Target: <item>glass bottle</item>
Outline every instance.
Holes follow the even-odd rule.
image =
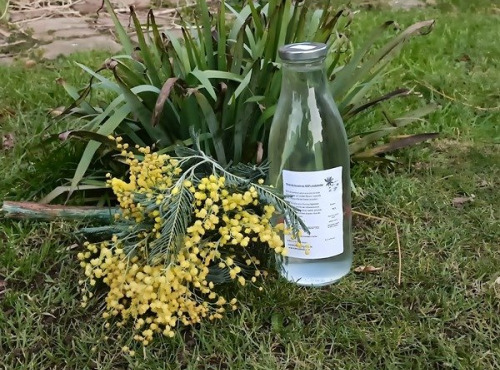
[[[300,242],[309,246],[302,247],[288,235],[283,235],[287,252],[287,257],[278,257],[279,272],[288,280],[297,284],[307,286],[321,286],[336,282],[350,271],[352,260],[350,168],[350,159],[346,133],[342,119],[328,88],[324,62],[327,54],[327,45],[319,43],[306,42],[286,45],[280,48],[279,53],[282,62],[282,83],[281,92],[270,131],[268,150],[270,165],[268,182],[285,194],[287,200],[298,209],[299,215],[311,233],[304,232]]]

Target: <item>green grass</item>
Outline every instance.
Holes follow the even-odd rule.
[[[397,12],[383,8],[359,14],[352,36],[355,41],[361,39],[364,31],[388,19],[395,19],[403,25],[433,17],[438,21],[432,34],[412,41],[396,63],[402,68],[385,81],[383,91],[405,84],[443,107],[424,122],[411,127],[414,132],[441,131],[441,138],[434,142],[396,153],[402,164],[393,168],[354,167],[354,179],[362,194],[354,199],[355,210],[396,221],[402,238],[403,258],[402,286],[397,286],[398,258],[393,225],[355,215],[355,265],[372,265],[384,268],[380,273],[363,275],[351,274],[338,284],[320,289],[305,289],[288,284],[273,275],[266,283],[263,293],[250,289],[237,294],[244,307],[219,322],[184,329],[172,340],[161,339],[143,351],[130,341],[126,331],[107,330],[99,316],[99,300],[93,300],[87,309],[80,308],[77,282],[82,275],[75,257],[79,249],[73,235],[75,225],[60,222],[40,223],[2,220],[0,226],[0,279],[6,281],[6,292],[0,295],[0,357],[5,368],[135,368],[327,369],[350,368],[416,368],[487,369],[500,367],[500,284],[494,282],[500,275],[500,237],[498,188],[500,184],[500,110],[490,109],[498,106],[500,47],[496,41],[499,30],[500,16],[491,10],[491,1],[476,2],[473,8],[466,2],[446,1],[434,8]],[[45,192],[57,183],[57,178],[70,176],[71,161],[77,159],[78,152],[65,145],[54,155],[36,147],[50,122],[47,113],[51,108],[67,103],[64,93],[53,81],[60,76],[75,84],[85,78],[71,62],[77,60],[97,67],[103,54],[91,53],[27,69],[20,65],[0,68],[0,86],[4,86],[0,108],[1,134],[13,133],[16,141],[13,149],[0,152],[0,199],[25,199]],[[388,111],[405,109],[419,102],[409,98],[387,107]],[[453,198],[473,196],[474,200],[458,208],[453,206]],[[138,354],[133,358],[120,352],[123,345],[134,347]],[[356,124],[365,124],[380,118],[374,113]],[[65,122],[47,129],[52,133],[65,129]],[[451,100],[428,89],[425,84],[455,100]]]

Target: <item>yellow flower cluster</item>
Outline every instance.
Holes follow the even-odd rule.
[[[284,231],[282,223],[274,226],[271,221],[275,213],[274,207],[261,202],[257,188],[251,184],[244,187],[227,185],[225,178],[213,173],[200,178],[195,176],[184,178],[177,161],[168,156],[150,152],[150,148],[137,148],[144,158],[137,159],[118,138],[118,144],[130,167],[129,183],[113,178],[108,182],[119,201],[124,222],[134,221],[141,225],[140,234],[135,238],[130,235],[123,237],[113,236],[112,240],[99,243],[86,243],[86,250],[78,255],[87,278],[82,289],[89,292],[84,296],[82,305],[86,305],[94,286],[99,280],[107,286],[103,318],[117,318],[119,327],[132,320],[136,339],[146,345],[150,343],[155,335],[160,334],[170,337],[175,336],[175,328],[180,324],[189,325],[208,320],[220,319],[226,310],[238,308],[236,298],[227,299],[216,292],[216,286],[211,272],[215,271],[227,281],[233,280],[242,286],[253,283],[267,272],[259,270],[261,261],[256,257],[265,245],[281,255],[285,253],[281,235]],[[148,236],[153,236],[152,240],[159,240],[165,221],[161,216],[163,207],[168,204],[171,197],[180,196],[182,189],[187,189],[191,195],[190,222],[178,247],[166,246],[172,254],[165,258],[152,261],[148,258],[149,252]],[[136,246],[130,244],[131,239],[136,242]]]
[[[144,194],[150,199],[156,196],[157,200],[161,201],[163,193],[172,186],[172,180],[174,176],[179,175],[182,171],[177,165],[177,160],[171,158],[165,154],[152,153],[150,147],[141,148],[136,146],[137,151],[143,155],[143,159],[139,160],[132,151],[128,151],[128,144],[121,144],[122,138],[110,136],[109,138],[117,141],[117,148],[121,150],[121,155],[125,158],[125,162],[129,165],[130,170],[128,183],[118,178],[112,178],[108,180],[108,184],[116,195],[122,211],[122,216],[127,220],[131,218],[140,223],[144,218],[144,211],[141,204],[134,201],[135,194]],[[109,173],[107,177],[112,177]]]
[[[137,256],[128,259],[119,243],[113,245],[108,242],[103,242],[98,244],[86,244],[88,252],[79,254],[80,262],[91,286],[95,285],[98,279],[109,287],[106,297],[106,309],[103,314],[103,318],[119,317],[118,325],[122,326],[130,319],[134,321],[135,339],[146,345],[150,343],[156,333],[171,337],[175,335],[174,329],[179,321],[186,325],[197,323],[206,317],[210,319],[220,318],[228,303],[235,308],[236,298],[228,302],[222,297],[213,292],[214,285],[206,280],[208,267],[200,265],[198,256],[191,253],[184,253],[178,256],[179,263],[166,268],[162,265],[151,266],[143,259]],[[209,295],[210,300],[201,300],[196,291]],[[84,296],[84,307],[89,297]]]

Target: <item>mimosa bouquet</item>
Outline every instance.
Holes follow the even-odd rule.
[[[218,284],[233,282],[240,286],[255,285],[268,273],[261,264],[271,254],[284,255],[286,251],[281,237],[282,233],[290,233],[297,238],[304,227],[294,209],[271,187],[264,185],[265,165],[255,166],[241,165],[225,168],[201,151],[197,142],[193,148],[179,147],[176,152],[177,157],[152,152],[149,147],[136,147],[133,152],[118,136],[117,147],[129,168],[128,181],[112,177],[107,181],[119,203],[120,211],[115,216],[116,222],[108,228],[114,232],[110,239],[96,243],[85,242],[86,251],[77,254],[87,278],[79,282],[84,293],[82,305],[85,306],[97,287],[105,287],[96,291],[104,295],[105,304],[102,317],[116,321],[119,327],[132,320],[136,333],[134,338],[147,346],[157,333],[172,337],[178,324],[189,325],[198,323],[204,319],[212,320],[222,318],[224,311],[237,309],[237,298],[219,293]],[[286,222],[271,222],[279,214]]]

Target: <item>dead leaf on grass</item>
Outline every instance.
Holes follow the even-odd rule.
[[[60,106],[60,107],[55,108],[49,111],[50,116],[54,117],[58,117],[59,116],[64,112],[65,108],[64,106]]]
[[[365,265],[367,266],[361,265],[363,266],[359,266],[354,269],[354,272],[359,273],[373,273],[379,271],[380,271],[384,268],[380,267],[375,267],[371,265]]]
[[[34,68],[32,67],[36,66],[37,62],[34,60],[29,59],[25,61],[25,68]]]
[[[500,296],[500,291],[496,289],[500,289],[500,276],[496,278],[492,285],[493,288],[496,294]]]
[[[473,195],[472,193],[471,196],[467,197],[457,197],[453,198],[452,203],[454,207],[459,208],[463,208],[466,203],[473,202],[475,197],[474,193]]]
[[[470,62],[471,60],[470,56],[467,54],[463,53],[463,54],[455,60],[458,62]]]
[[[486,180],[481,180],[478,185],[478,187],[483,188],[487,188],[491,186],[492,186],[492,184]]]
[[[5,293],[7,285],[6,281],[2,279],[0,279],[0,296]]]
[[[16,112],[13,109],[9,108],[2,108],[0,111],[0,120],[6,118],[15,116]]]
[[[2,144],[1,148],[5,150],[9,150],[13,148],[14,146],[15,138],[13,134],[12,133],[8,133],[4,135],[2,135]]]

